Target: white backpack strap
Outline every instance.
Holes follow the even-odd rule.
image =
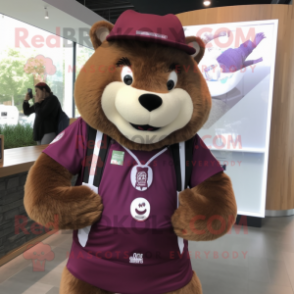
[[[99,156],[100,148],[102,143],[103,133],[102,133],[99,131],[98,130],[96,134],[95,145],[92,160],[91,165],[89,177],[88,184],[89,185],[94,187],[94,180],[95,174],[96,169]],[[98,186],[94,188],[97,188],[97,192],[95,193],[98,193]]]
[[[98,187],[93,186],[94,181],[95,171],[97,166],[97,162],[99,157],[100,147],[102,143],[102,139],[103,135],[104,134],[97,130],[96,134],[94,150],[90,168],[89,175],[88,183],[83,182],[82,185],[86,185],[96,193],[98,194]],[[87,243],[91,227],[92,226],[88,226],[86,227],[78,230],[78,236],[79,242],[82,247],[85,247]]]
[[[186,159],[185,152],[185,142],[181,142],[180,144],[179,142],[179,148],[180,162],[181,178],[181,190],[182,192],[185,188],[185,163]]]
[[[185,189],[185,171],[186,173],[185,164],[186,159],[185,152],[185,142],[181,142],[180,144],[179,142],[179,154],[180,162],[181,180],[181,191],[177,191],[177,207],[179,207],[179,193]],[[183,238],[179,237],[178,238],[178,247],[179,245],[180,254],[182,254],[184,249],[184,242]]]

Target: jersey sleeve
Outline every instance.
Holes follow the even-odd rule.
[[[56,137],[50,144],[43,152],[61,165],[74,175],[78,174],[81,170],[84,158],[86,157],[87,135],[87,126],[85,122],[80,118],[79,118]]]
[[[191,188],[196,186],[203,182],[212,176],[218,173],[224,171],[220,164],[207,147],[201,138],[197,135],[195,136],[194,145],[193,158],[192,162],[187,162],[187,164],[191,164],[192,166],[191,184]]]

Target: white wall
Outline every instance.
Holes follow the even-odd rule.
[[[96,22],[102,20],[106,20],[75,0],[44,0],[42,1],[62,11],[83,22],[89,24],[87,25],[91,26]]]
[[[76,41],[80,44],[86,46],[91,47],[91,44],[87,41],[79,37],[79,32],[83,30],[86,37],[92,25],[96,22],[104,19],[88,9],[74,0],[46,0],[46,2],[42,0],[0,0],[0,13],[34,26],[55,34],[58,27],[60,28],[60,36],[64,37],[72,41]],[[49,14],[49,19],[45,20],[45,11],[44,6],[47,6]],[[69,29],[73,31],[72,36],[69,36]]]

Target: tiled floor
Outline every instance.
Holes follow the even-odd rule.
[[[190,242],[189,247],[192,264],[202,283],[204,294],[246,294],[250,293],[259,294],[294,294],[294,216],[285,218],[269,218],[264,220],[262,228],[248,228],[248,232],[237,227],[233,229],[231,233],[220,239],[210,242]],[[66,263],[71,244],[71,232],[63,231],[46,239],[43,243],[50,245],[54,255],[53,260],[46,262],[44,271],[34,273],[32,261],[20,256],[0,268],[0,294],[58,294],[62,270]]]

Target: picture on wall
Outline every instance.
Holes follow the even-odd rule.
[[[184,27],[185,36],[199,36],[206,46],[205,54],[198,66],[206,81],[212,98],[212,107],[208,120],[198,133],[205,143],[222,165],[226,164],[226,173],[231,177],[236,195],[239,214],[263,217],[265,213],[265,207],[269,145],[275,64],[277,37],[278,20],[228,23],[206,25],[188,26]],[[250,188],[244,184],[244,178],[251,183]]]
[[[241,135],[243,148],[257,148],[264,149],[266,145],[266,130],[268,125],[269,111],[272,99],[272,87],[275,61],[277,20],[271,21],[246,22],[184,27],[186,36],[198,36],[203,40],[206,45],[206,53],[198,66],[207,82],[212,98],[212,107],[210,116],[203,128],[208,133],[215,132],[216,127],[218,129],[217,134],[222,129],[224,133],[232,133],[235,135]]]

